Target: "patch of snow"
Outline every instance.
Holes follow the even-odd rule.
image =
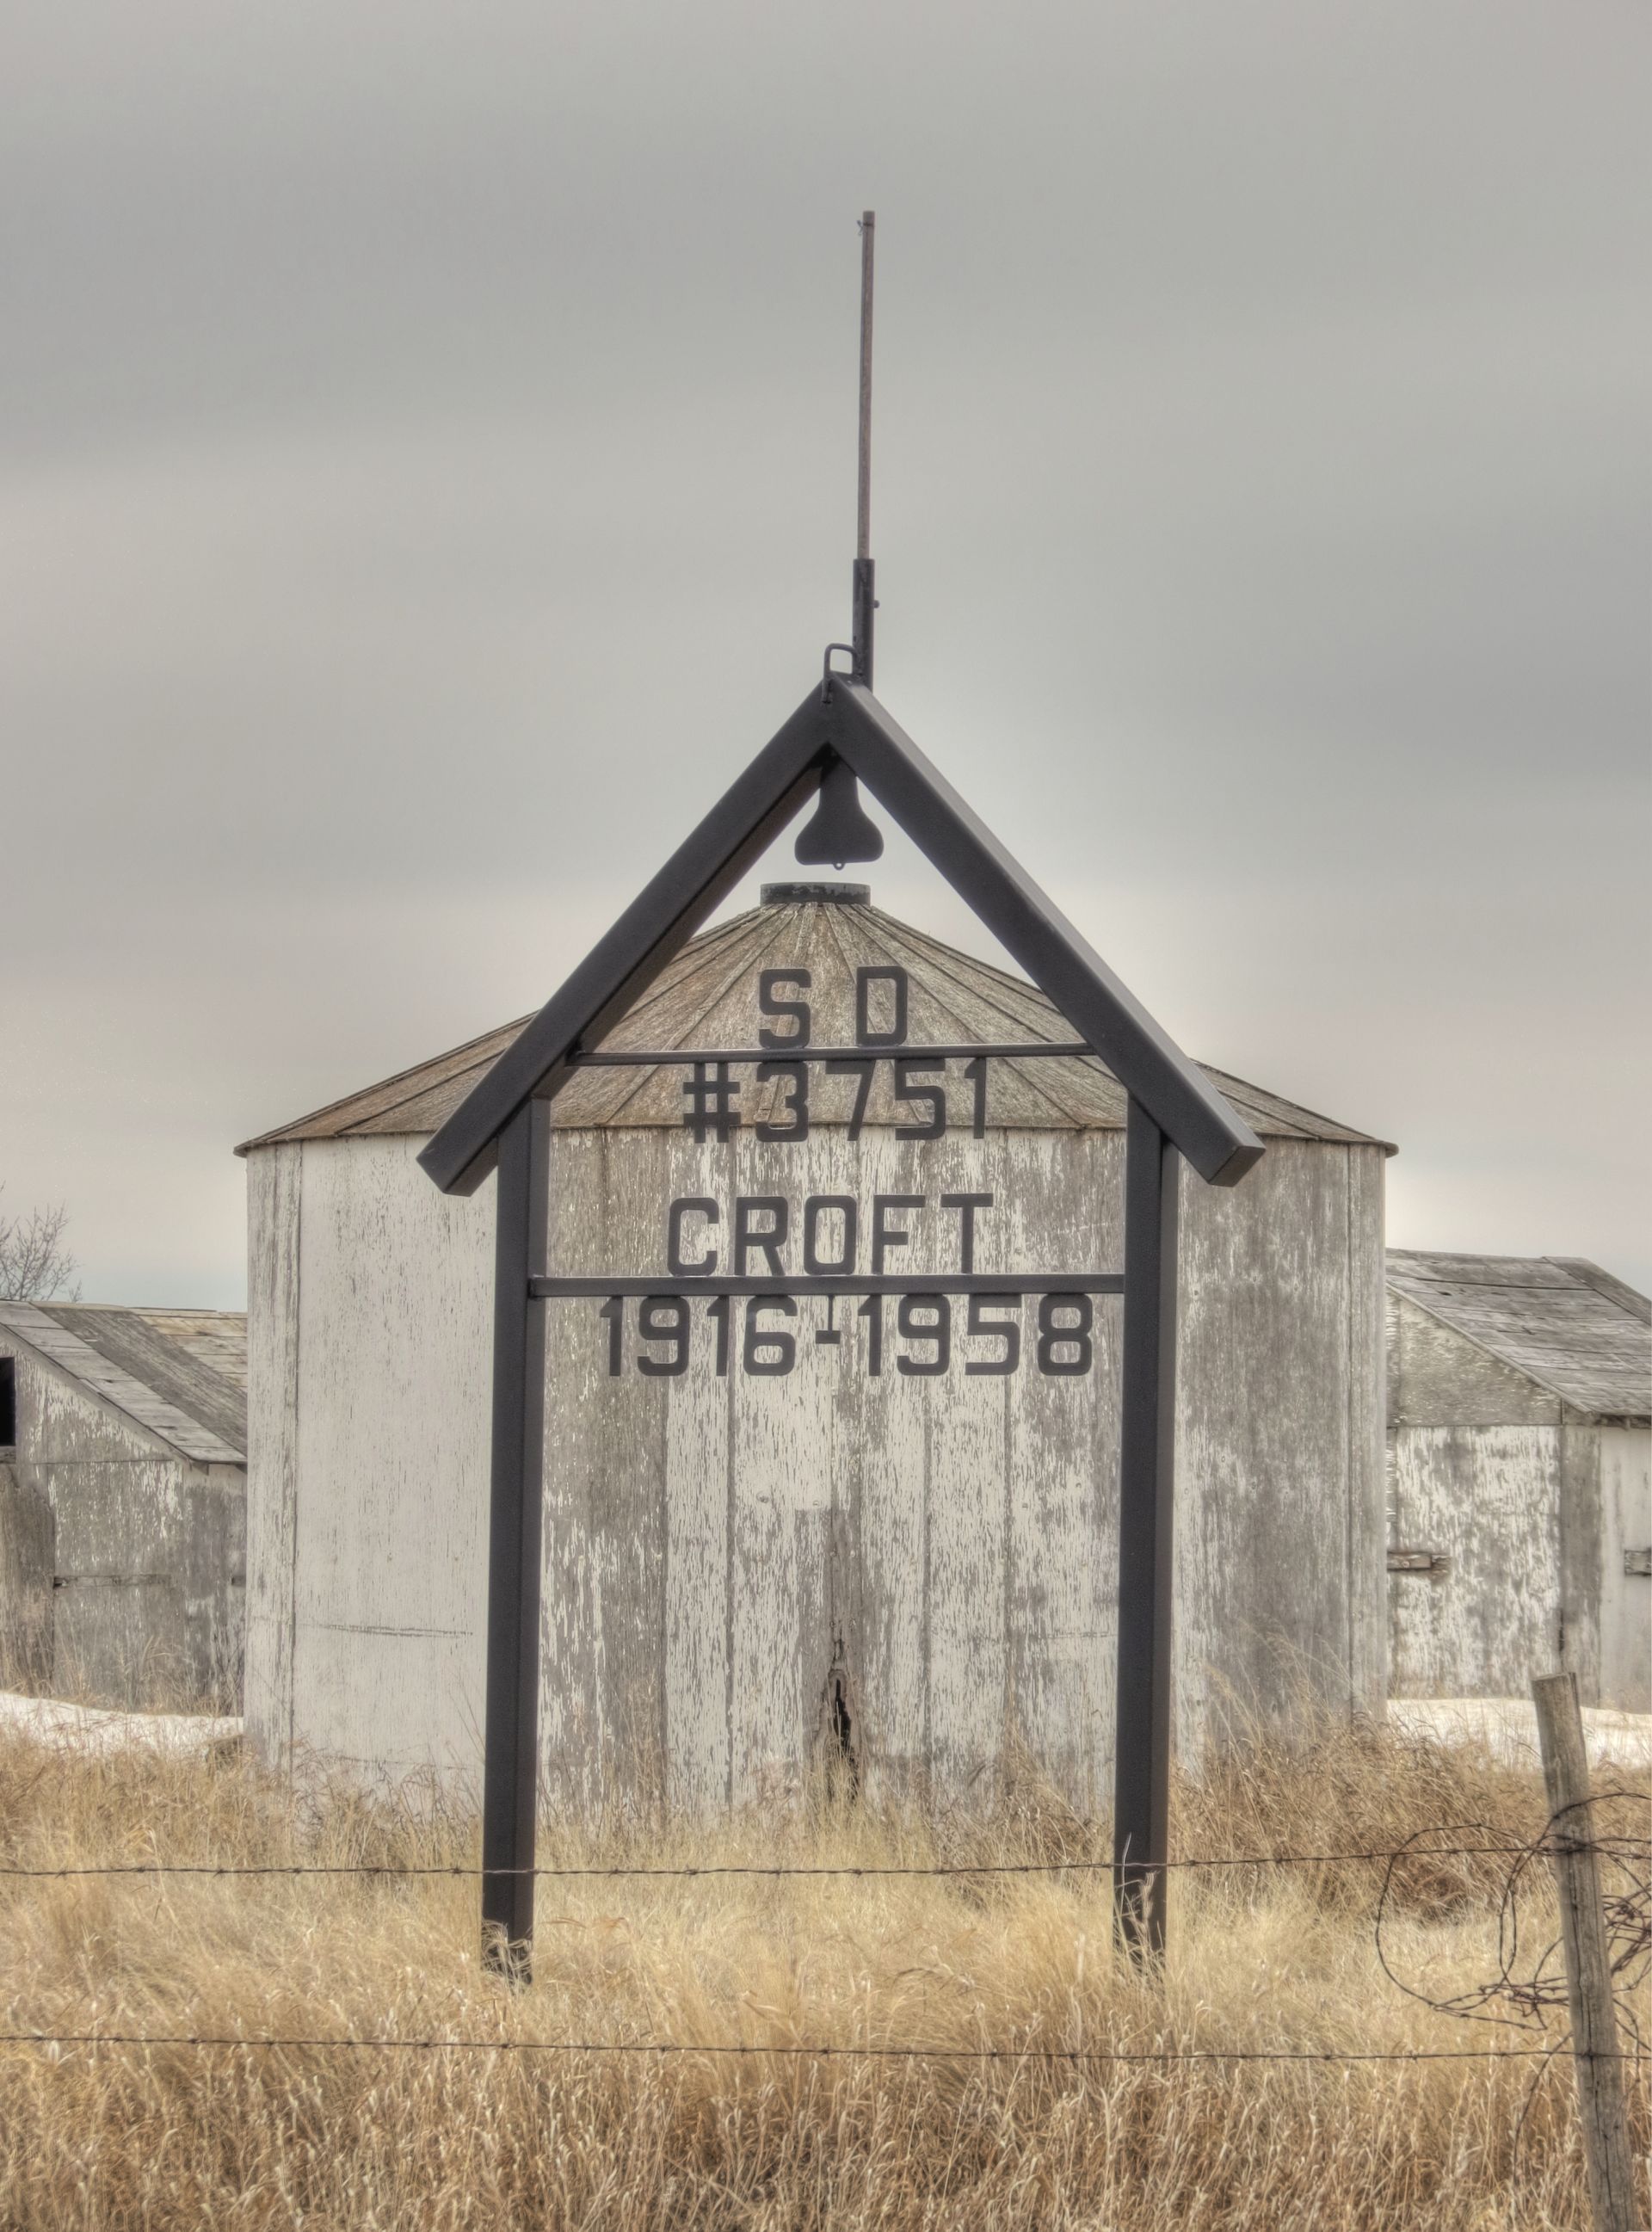
[[[1390,1699],[1388,1705],[1389,1723],[1404,1734],[1431,1738],[1445,1744],[1480,1742],[1508,1764],[1541,1772],[1535,1707],[1528,1698]],[[1590,1762],[1594,1768],[1610,1768],[1639,1775],[1652,1774],[1652,1716],[1585,1706],[1582,1713]]]
[[[244,1723],[239,1716],[133,1713],[82,1706],[63,1701],[0,1691],[0,1733],[19,1735],[44,1745],[99,1756],[137,1749],[177,1756],[201,1756],[217,1746],[241,1738]]]

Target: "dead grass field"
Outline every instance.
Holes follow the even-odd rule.
[[[1111,1950],[1107,1876],[588,1878],[541,1884],[536,1981],[512,1994],[478,1963],[474,1882],[355,1878],[0,1880],[0,2029],[16,2031],[682,2042],[686,2055],[0,2045],[0,2223],[8,2228],[716,2228],[716,2232],[994,2232],[1238,2228],[1533,2232],[1586,2223],[1569,2061],[1190,2061],[1177,2065],[720,2055],[714,2045],[1352,2053],[1531,2046],[1530,2034],[1456,2022],[1396,1991],[1374,1958],[1377,1866],[1191,1871],[1175,1878],[1172,1954],[1163,1978],[1141,1979]],[[243,1760],[81,1759],[0,1742],[0,1859],[41,1867],[146,1860],[469,1862],[467,1827],[324,1793],[299,1808]],[[1291,1755],[1254,1739],[1213,1781],[1177,1793],[1180,1854],[1388,1847],[1422,1824],[1486,1823],[1531,1835],[1544,1811],[1536,1781],[1477,1755],[1338,1730]],[[623,1822],[547,1838],[546,1864],[910,1863],[1101,1858],[1105,1839],[1030,1786],[930,1828],[827,1804],[701,1832]],[[1454,1990],[1489,1972],[1498,1863],[1473,1858],[1408,1864],[1391,1951],[1432,1992]],[[1649,2123],[1643,2081],[1633,2101],[1642,2154]]]

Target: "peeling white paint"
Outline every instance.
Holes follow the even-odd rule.
[[[1652,1706],[1652,1581],[1624,1573],[1624,1550],[1652,1540],[1652,1432],[1643,1426],[1603,1426],[1569,1412],[1559,1398],[1398,1294],[1391,1296],[1388,1502],[1392,1549],[1432,1556],[1435,1568],[1390,1573],[1390,1692],[1396,1697],[1520,1696],[1535,1674],[1572,1670],[1585,1703],[1642,1711]]]
[[[837,1348],[812,1344],[787,1379],[713,1378],[697,1308],[696,1360],[682,1379],[609,1379],[596,1303],[541,1305],[552,1399],[546,1432],[541,1752],[547,1787],[562,1802],[716,1806],[797,1786],[817,1757],[828,1679],[839,1667],[868,1790],[970,1789],[1019,1744],[1082,1806],[1105,1800],[1112,1749],[1119,1303],[1097,1301],[1090,1376],[1046,1379],[1031,1367],[1035,1307],[1023,1312],[1024,1368],[1013,1379],[866,1377],[847,1305]],[[470,1201],[444,1200],[416,1166],[416,1139],[304,1141],[252,1153],[253,1580],[248,1724],[267,1752],[295,1748],[392,1778],[425,1768],[471,1781],[480,1756],[493,1253],[491,1186]],[[1374,1146],[1279,1139],[1241,1190],[1184,1189],[1177,1644],[1179,1741],[1195,1748],[1232,1705],[1283,1718],[1303,1687],[1340,1707],[1376,1710],[1382,1684],[1381,1151]],[[981,1228],[977,1268],[1111,1268],[1122,1259],[1118,1132],[1002,1131],[926,1147],[871,1127],[854,1148],[837,1126],[787,1152],[742,1133],[722,1146],[639,1126],[552,1136],[553,1269],[658,1268],[671,1197],[992,1191],[1000,1208]],[[954,1220],[914,1219],[910,1268],[939,1268]],[[812,1336],[822,1305],[805,1300],[794,1329]]]

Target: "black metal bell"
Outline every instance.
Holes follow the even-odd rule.
[[[839,869],[850,862],[870,862],[882,857],[884,837],[860,806],[856,777],[846,762],[835,758],[822,779],[816,811],[797,838],[794,855],[801,865],[831,865]]]

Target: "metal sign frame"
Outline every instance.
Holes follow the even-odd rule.
[[[1171,1646],[1179,1164],[1185,1159],[1206,1184],[1232,1187],[1261,1158],[1262,1144],[968,807],[871,693],[869,641],[851,674],[827,674],[432,1138],[418,1159],[443,1191],[467,1196],[497,1169],[482,1904],[488,1958],[507,1971],[524,1973],[534,1930],[546,1347],[535,1313],[556,1296],[814,1291],[1122,1293],[1124,1307],[1113,1883],[1120,1936],[1135,1950],[1163,1952],[1172,1702]],[[545,1230],[550,1104],[583,1064],[603,1061],[600,1042],[831,774],[845,766],[918,847],[1127,1091],[1125,1239],[1123,1270],[861,1279],[554,1279],[536,1256]],[[773,1050],[675,1050],[669,1061],[773,1060]],[[878,1047],[877,1056],[987,1055],[995,1049]]]

